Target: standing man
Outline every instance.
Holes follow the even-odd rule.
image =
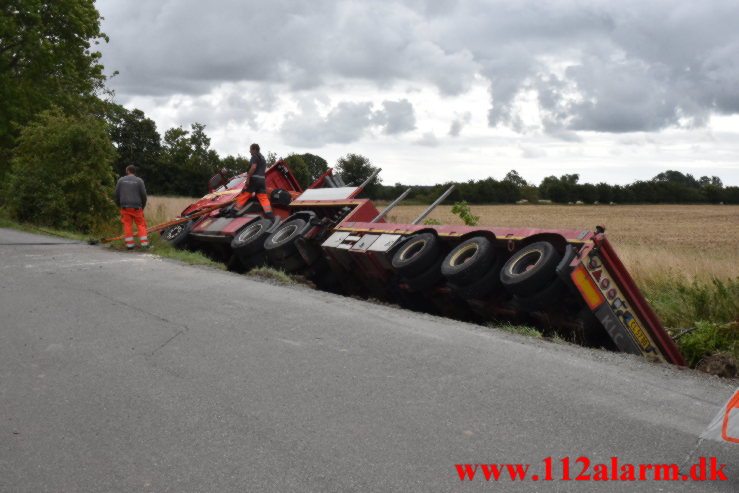
[[[266,218],[274,220],[274,216],[269,199],[266,193],[266,160],[260,152],[260,148],[258,144],[254,143],[250,146],[251,159],[250,166],[244,188],[241,194],[235,199],[234,209],[237,213],[245,207],[247,202],[255,194],[263,209]]]
[[[126,176],[121,177],[117,182],[115,193],[115,201],[120,210],[123,227],[125,236],[124,241],[128,250],[132,250],[135,246],[132,223],[136,223],[138,233],[141,247],[145,248],[149,245],[143,209],[146,205],[147,199],[147,194],[143,180],[135,175],[136,167],[132,165],[126,166]]]

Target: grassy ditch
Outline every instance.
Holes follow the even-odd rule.
[[[693,244],[686,240],[681,249],[672,244],[670,250],[649,248],[646,243],[632,244],[625,240],[619,247],[619,252],[646,298],[670,333],[691,367],[726,376],[736,375],[736,367],[739,360],[739,278],[736,274],[738,261],[735,249],[725,246],[719,251],[703,251],[698,255]],[[150,233],[151,246],[147,252],[195,265],[204,265],[223,270],[226,266],[198,252],[175,249],[161,239],[159,233]],[[38,234],[46,234],[85,242],[90,237],[79,233],[20,223],[7,218],[0,208],[0,226]],[[171,205],[168,201],[152,202],[152,207],[147,207],[147,223],[152,225],[169,220],[181,210],[183,199],[171,199]],[[284,272],[267,267],[250,270],[250,276],[288,283],[297,282]],[[494,326],[512,332],[541,338],[540,333],[533,328],[503,323]],[[100,237],[121,235],[120,222],[113,221],[98,233]],[[114,242],[108,247],[117,250],[125,249],[122,242]],[[708,212],[725,211],[716,207]]]

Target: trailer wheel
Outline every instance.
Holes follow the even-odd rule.
[[[272,221],[268,219],[261,219],[251,222],[237,232],[231,242],[231,248],[241,256],[247,255],[258,252],[263,249],[265,240],[268,235],[267,231],[272,224]]]
[[[292,255],[272,262],[277,268],[282,270],[288,273],[293,273],[302,269],[307,265],[301,256],[296,254],[297,255]]]
[[[266,251],[260,250],[247,255],[242,253],[243,254],[238,255],[239,259],[243,265],[246,270],[250,270],[254,268],[261,267],[267,265]]]
[[[177,249],[183,249],[187,247],[189,233],[193,227],[195,222],[193,219],[189,221],[171,226],[165,229],[161,233],[161,237],[173,247]]]
[[[441,281],[443,277],[441,273],[441,259],[438,259],[434,264],[425,271],[414,277],[401,279],[401,283],[406,284],[410,292],[415,292],[432,288]]]
[[[475,300],[483,299],[495,291],[500,289],[501,285],[500,276],[501,266],[503,262],[499,256],[494,264],[475,281],[467,284],[462,285],[453,283],[448,283],[449,288],[459,297],[466,300],[470,299]]]
[[[575,318],[576,322],[579,324],[579,328],[574,331],[574,342],[589,347],[599,347],[611,350],[618,351],[617,347],[601,323],[594,314],[588,307],[583,307],[578,313]]]
[[[439,247],[437,237],[431,233],[422,233],[410,237],[394,254],[392,260],[392,267],[402,276],[409,278],[417,276],[427,270],[439,256]]]
[[[293,255],[297,250],[294,242],[301,236],[307,223],[302,219],[296,218],[285,223],[265,239],[264,248],[268,251],[270,258],[283,258]]]
[[[526,296],[514,295],[514,302],[521,310],[530,312],[534,311],[545,310],[554,305],[561,300],[562,294],[566,288],[564,283],[560,278],[555,278],[550,284],[533,295]]]
[[[473,283],[482,277],[489,269],[495,258],[495,252],[491,242],[486,238],[481,236],[471,238],[463,242],[454,249],[445,257],[441,267],[441,274],[451,283],[463,285]]]
[[[514,253],[512,257],[505,263],[500,274],[500,280],[509,292],[516,295],[525,296],[533,295],[549,284],[556,274],[555,270],[562,257],[550,242],[543,241],[531,244]]]

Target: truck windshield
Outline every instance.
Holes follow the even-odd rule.
[[[220,187],[216,190],[214,191],[221,191],[225,190],[230,189],[237,186],[240,183],[244,181],[244,177],[242,176],[237,176],[232,179],[225,185]]]

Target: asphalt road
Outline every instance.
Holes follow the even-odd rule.
[[[531,464],[527,477],[544,474],[543,458],[552,457],[555,478],[561,477],[562,458],[571,457],[573,479],[583,467],[573,461],[583,455],[594,465],[617,457],[620,464],[681,464],[695,446],[697,437],[738,383],[648,363],[633,357],[563,345],[318,292],[299,286],[280,286],[213,269],[189,266],[143,253],[118,252],[60,239],[0,229],[0,492],[152,491],[191,492],[263,491],[267,492],[432,491],[739,491],[739,447],[704,441],[696,455],[717,457],[730,481],[699,482],[543,481],[483,481],[481,473],[472,481],[460,481],[455,464]]]

